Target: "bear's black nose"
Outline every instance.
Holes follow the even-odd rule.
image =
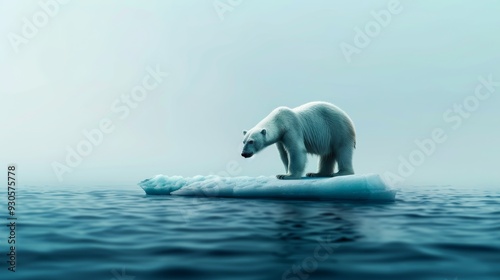
[[[245,158],[248,158],[252,156],[254,154],[250,153],[246,153],[244,152],[240,154]]]

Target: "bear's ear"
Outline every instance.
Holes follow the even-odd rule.
[[[262,134],[265,135],[266,135],[267,132],[265,128],[264,127],[261,131]]]
[[[247,133],[247,131],[245,129],[243,132],[243,135],[246,135]]]

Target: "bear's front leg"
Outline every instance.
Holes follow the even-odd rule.
[[[288,154],[283,144],[279,142],[277,143],[276,143],[280,156],[281,159],[285,168],[285,172],[288,173],[288,164],[289,166]]]
[[[296,176],[289,174],[291,175],[287,174],[285,175],[283,174],[278,174],[280,175],[276,175],[277,179],[284,180],[290,180],[297,179],[301,179],[301,176]]]
[[[278,180],[279,179],[300,179],[302,176],[304,172],[305,168],[306,165],[307,155],[305,148],[301,148],[293,149],[288,148],[289,154],[289,159],[288,174],[284,175],[277,175]]]

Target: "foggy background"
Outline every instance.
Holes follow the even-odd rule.
[[[242,130],[251,128],[277,106],[294,107],[310,101],[332,102],[347,112],[355,123],[358,138],[353,162],[356,173],[398,173],[400,157],[407,158],[417,147],[414,140],[429,138],[435,128],[441,128],[447,137],[403,183],[411,184],[492,185],[499,183],[498,159],[500,155],[500,86],[454,129],[454,123],[444,120],[443,114],[473,95],[481,76],[500,83],[500,1],[399,1],[403,11],[392,16],[389,24],[347,60],[341,48],[342,42],[355,46],[356,27],[362,30],[374,19],[372,12],[386,11],[389,1],[263,1],[219,1],[232,8],[219,15],[212,0],[142,1],[70,1],[66,4],[58,4],[58,9],[28,42],[13,47],[12,32],[22,37],[23,17],[31,21],[37,12],[43,11],[38,1],[15,1],[1,0],[0,5],[0,129],[0,169],[14,162],[18,167],[18,182],[22,184],[64,186],[114,185],[133,186],[139,181],[157,174],[190,176],[227,172],[229,162],[233,176],[279,175],[285,171],[273,145],[252,159],[241,158]],[[104,136],[102,142],[59,180],[53,169],[54,161],[64,165],[68,147],[74,149],[85,138],[81,131],[96,129],[104,117],[113,120],[114,130]],[[142,83],[149,66],[170,74],[123,118],[111,109],[114,103]],[[316,171],[317,157],[310,157],[307,172]]]

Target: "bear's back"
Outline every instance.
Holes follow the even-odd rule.
[[[299,120],[301,129],[303,133],[305,146],[309,153],[320,154],[335,152],[331,149],[337,148],[345,144],[350,144],[354,145],[355,139],[355,135],[353,123],[345,112],[333,104],[325,102],[311,102],[292,109],[296,114]]]

